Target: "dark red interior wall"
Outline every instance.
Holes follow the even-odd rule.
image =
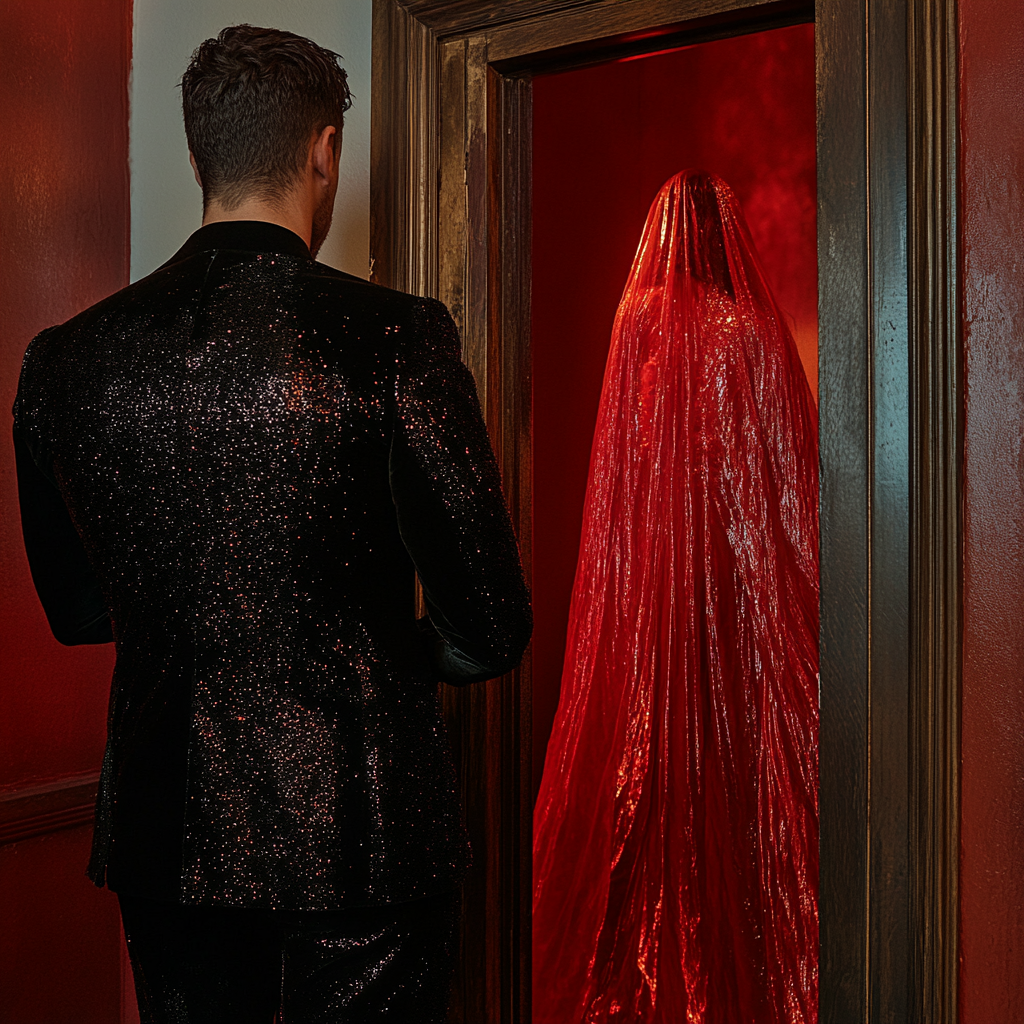
[[[1020,264],[1024,229],[1024,4],[999,0],[960,0],[961,214],[966,403],[964,470],[964,610],[962,721],[961,940],[961,1024],[999,1024],[1024,1018],[1024,454],[1024,275]]]
[[[590,449],[613,319],[651,201],[667,178],[686,167],[699,166],[721,175],[737,191],[779,303],[789,316],[813,390],[817,385],[817,295],[815,69],[813,25],[804,25],[703,44],[682,50],[534,79],[532,347],[533,355],[533,589],[535,620],[533,647],[534,786],[539,785],[546,743],[557,704],[571,591],[577,556]]]
[[[127,92],[131,38],[131,0],[36,0],[1,4],[0,119],[0,408],[8,418],[0,427],[0,717],[0,791],[100,768],[112,656],[109,647],[65,649],[52,639],[31,583],[20,535],[9,416],[24,348],[36,332],[68,317],[127,283],[129,218]],[[118,927],[114,897],[97,891],[84,877],[89,830],[79,828],[0,848],[0,1017],[15,1024],[34,1024],[41,1021],[94,1021],[112,1024],[120,1020]]]
[[[5,638],[0,654],[0,789],[98,768],[102,750],[112,654],[108,647],[63,649],[51,637],[31,583],[21,541],[9,423],[22,355],[33,334],[65,319],[127,283],[129,221],[127,99],[131,6],[129,0],[35,0],[31,3],[6,3],[0,15],[5,56],[0,63],[0,125],[0,247],[4,266],[0,279],[0,407],[8,418],[0,442],[0,612]]]
[[[120,926],[115,896],[95,888],[83,875],[91,838],[91,828],[83,827],[0,847],[0,883],[3,887],[0,938],[0,1019],[7,1024],[121,1024]]]

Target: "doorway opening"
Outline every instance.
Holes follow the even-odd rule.
[[[682,169],[698,167],[723,177],[739,198],[774,295],[788,321],[815,399],[818,380],[815,57],[814,24],[801,24],[705,42],[667,52],[639,56],[533,78],[533,126],[531,322],[533,442],[532,587],[535,615],[532,661],[533,740],[532,781],[535,798],[559,695],[570,601],[577,559],[591,447],[613,321],[652,200],[666,180]]]
[[[813,532],[813,576],[793,575],[790,603],[818,600],[816,416],[800,381],[803,418],[791,418],[788,376],[773,378],[768,396],[717,419],[717,403],[663,379],[645,409],[664,403],[669,432],[646,451],[658,452],[660,484],[647,490],[631,424],[635,404],[631,374],[693,372],[709,395],[738,382],[699,327],[683,328],[686,304],[666,277],[624,297],[615,358],[604,371],[617,308],[636,256],[651,274],[651,250],[670,252],[697,212],[670,214],[637,251],[653,199],[682,170],[700,168],[727,182],[741,206],[772,292],[792,333],[812,395],[817,391],[816,67],[813,24],[796,24],[533,78],[531,257],[533,698],[531,783],[537,804],[534,835],[533,1008],[538,1021],[566,1019],[575,998],[605,1000],[656,1019],[675,1013],[704,1018],[704,985],[718,1016],[771,1014],[771,992],[800,977],[799,1005],[817,1006],[817,933],[817,608],[810,634],[777,602],[758,594],[757,555],[721,554],[707,570],[715,606],[691,621],[682,610],[704,587],[699,538],[726,512],[688,511],[689,477],[677,461],[689,444],[667,442],[683,428],[689,401],[706,410],[703,430],[723,434],[691,450],[715,510],[725,500],[734,529],[753,521],[734,482],[716,491],[716,466],[743,463],[775,444],[810,457],[813,467],[792,463],[776,486],[806,493],[806,529]],[[661,607],[655,616],[622,623],[603,597],[612,578],[641,600]],[[790,818],[792,864],[753,816],[768,792],[769,815],[807,808]],[[800,528],[778,532],[779,551],[762,564],[782,581]],[[743,952],[746,929],[760,930],[775,954],[758,970]],[[787,639],[778,661],[755,635],[766,614]],[[582,520],[614,492],[609,510],[619,526],[589,526],[581,547]],[[728,635],[759,653],[731,662],[714,638]],[[772,922],[790,906],[803,908],[777,948]],[[552,932],[571,920],[578,931],[579,953],[568,953]],[[673,311],[657,329],[635,326],[651,305]],[[744,366],[767,365],[775,346],[764,335]],[[591,453],[603,381],[608,383],[600,448]],[[780,742],[764,700],[795,726]],[[541,782],[564,674],[568,692]],[[609,443],[628,469],[609,481]],[[659,550],[689,537],[671,568]],[[689,331],[702,355],[686,372]],[[593,465],[597,490],[584,514],[588,473]],[[569,626],[571,596],[577,571],[580,606]],[[663,867],[665,859],[693,864],[693,875]],[[697,368],[705,358],[718,367],[713,383]],[[725,852],[745,867],[718,871]],[[770,403],[776,422],[753,426]],[[667,907],[647,907],[660,885]],[[636,353],[650,360],[641,371],[629,368]],[[767,765],[754,768],[757,746],[767,753]],[[691,663],[682,653],[694,644],[703,652]],[[699,877],[705,896],[688,896]],[[604,577],[605,557],[620,567]],[[768,879],[793,881],[777,891]],[[668,508],[673,522],[657,522]]]

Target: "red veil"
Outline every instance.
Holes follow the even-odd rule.
[[[818,454],[816,409],[792,339],[765,280],[735,197],[724,181],[703,172],[685,171],[666,183],[653,205],[616,317],[594,440],[560,698],[534,818],[534,1023],[792,1024],[817,1021],[818,739]]]

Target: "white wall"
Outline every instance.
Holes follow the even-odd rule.
[[[369,241],[369,169],[372,0],[134,0],[133,59],[130,94],[131,232],[131,280],[138,280],[166,261],[201,223],[201,195],[189,164],[177,85],[195,47],[227,25],[243,23],[290,30],[341,54],[355,100],[345,119],[340,181],[332,229],[318,257],[322,262],[363,277],[368,277]]]

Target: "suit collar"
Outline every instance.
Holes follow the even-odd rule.
[[[195,231],[165,266],[176,263],[200,252],[218,249],[264,253],[274,253],[312,259],[309,249],[303,240],[292,231],[279,225],[261,221],[238,220],[234,221],[221,221],[208,224]]]

